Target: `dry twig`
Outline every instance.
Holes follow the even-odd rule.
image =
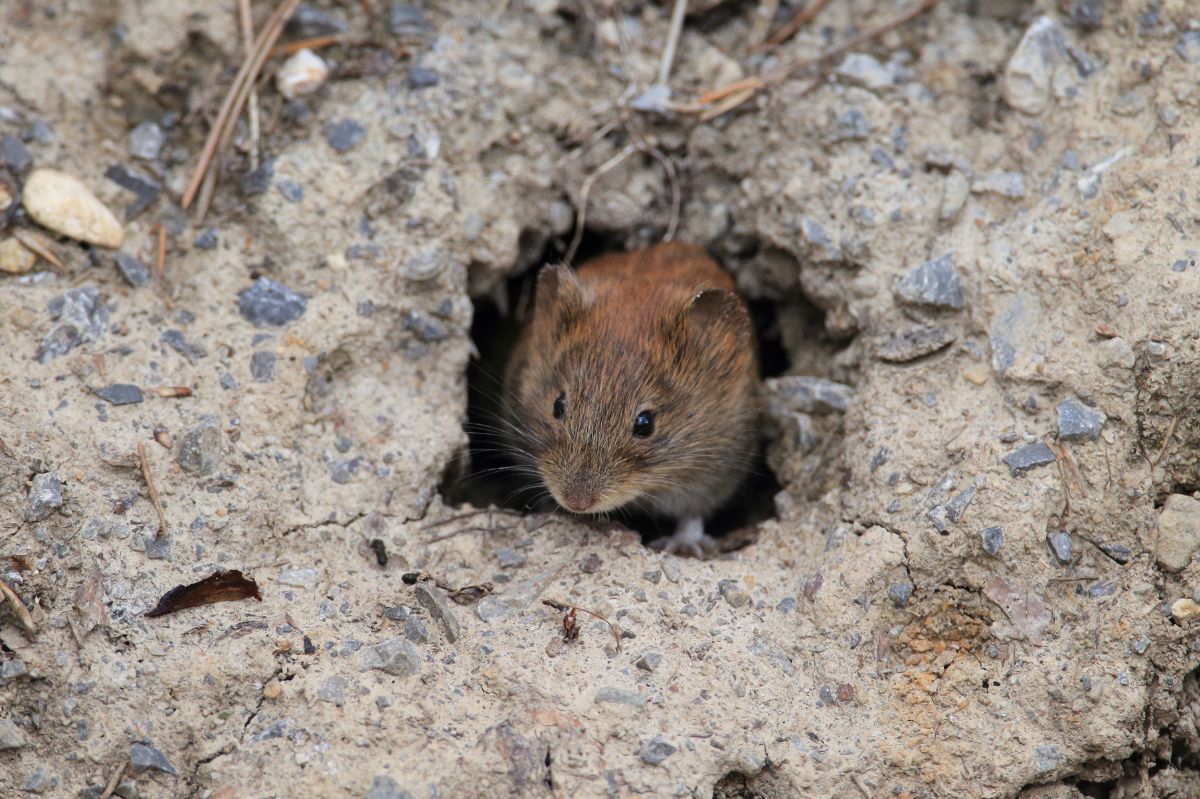
[[[104,791],[100,794],[99,799],[109,799],[114,793],[121,779],[131,762],[127,759],[115,770],[105,787]]]
[[[767,45],[776,46],[785,42],[792,37],[802,28],[816,17],[831,0],[811,0],[786,23],[767,38]]]
[[[214,160],[232,137],[236,121],[275,42],[281,34],[285,23],[295,10],[300,0],[283,0],[267,21],[235,77],[202,149],[196,168],[182,198],[181,206],[185,211],[191,206],[207,177],[212,171]],[[197,210],[197,217],[202,218],[212,194],[212,188],[205,191],[206,199]]]
[[[137,446],[139,462],[144,479],[147,485],[151,501],[160,522],[160,529],[156,534],[156,538],[161,538],[166,536],[168,532],[167,520],[159,499],[158,493],[150,469],[144,442],[139,442]]]
[[[26,233],[17,228],[13,228],[8,232],[23,246],[49,263],[57,270],[61,272],[65,269],[63,262],[48,247],[44,245],[33,236]]]
[[[637,145],[629,144],[594,171],[584,180],[582,185],[575,229],[571,244],[564,258],[564,263],[571,263],[581,243],[586,219],[588,198],[593,185],[602,176],[616,167],[630,155],[639,149]]]
[[[0,592],[21,625],[31,636],[37,634],[36,626],[28,610],[20,599],[10,587],[2,580],[0,580]]]
[[[688,4],[688,0],[675,0],[666,41],[662,53],[658,75],[658,84],[665,86],[669,79],[681,35]]]
[[[252,171],[258,168],[260,129],[257,92],[252,81],[248,101],[248,108],[247,112],[251,141],[249,156]],[[250,5],[250,0],[239,0],[238,4],[240,25],[245,49],[248,55],[254,44],[253,22]]]
[[[1156,469],[1163,460],[1168,452],[1173,438],[1177,430],[1180,421],[1180,417],[1177,413],[1173,418],[1162,446],[1158,454],[1152,463],[1152,472]]]

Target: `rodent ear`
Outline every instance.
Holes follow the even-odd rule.
[[[566,265],[548,265],[542,269],[538,275],[535,298],[534,314],[545,319],[552,319],[558,322],[566,322],[584,309],[584,290],[576,274]]]
[[[747,308],[739,296],[730,290],[713,288],[703,290],[694,295],[689,302],[685,316],[687,322],[692,329],[702,334],[733,336],[739,345],[746,345],[750,343],[752,325]]]

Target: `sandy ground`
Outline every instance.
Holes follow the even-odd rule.
[[[148,1],[9,3],[0,6],[0,188],[15,197],[37,168],[73,174],[122,222],[121,247],[89,246],[46,229],[32,192],[0,213],[0,246],[19,274],[0,274],[0,572],[37,631],[25,631],[13,606],[0,611],[0,796],[99,797],[117,772],[120,797],[460,796],[995,797],[1052,798],[1199,796],[1200,601],[1200,352],[1200,14],[1186,2],[952,2],[836,62],[815,87],[805,72],[713,120],[633,108],[654,82],[670,9],[657,4],[517,0],[501,13],[467,1],[392,8],[381,2],[308,5],[284,42],[344,29],[354,44],[325,48],[332,76],[316,94],[286,103],[270,79],[259,85],[259,170],[251,171],[249,127],[241,123],[207,217],[199,226],[178,207],[205,135],[242,57],[235,2]],[[617,525],[449,505],[439,489],[463,464],[473,304],[503,295],[504,280],[565,251],[584,199],[588,246],[639,246],[668,232],[709,247],[752,299],[774,306],[790,368],[771,385],[770,461],[783,488],[751,546],[707,562],[660,555]],[[760,3],[728,2],[688,19],[671,80],[677,102],[759,70],[763,57],[745,55]],[[901,3],[838,0],[766,63],[810,57],[900,10]],[[220,569],[238,569],[256,580],[262,597],[146,617],[162,594]],[[164,279],[139,286],[129,256],[153,266],[160,224],[167,241]],[[63,267],[30,260],[14,237],[38,236]],[[583,606],[572,642],[546,599]],[[131,215],[130,172],[161,189]],[[136,454],[141,445],[167,521],[163,532]],[[815,400],[803,375],[849,386]],[[446,593],[488,583],[484,598]]]

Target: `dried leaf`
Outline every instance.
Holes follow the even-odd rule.
[[[20,599],[5,582],[0,581],[0,593],[13,614],[14,614],[24,630],[31,635],[36,635],[36,626],[28,610]]]
[[[261,602],[261,596],[256,582],[251,578],[244,577],[239,570],[218,570],[208,577],[198,582],[187,585],[179,585],[164,594],[154,609],[146,613],[147,617],[153,618],[188,608],[226,601],[234,601],[252,597]]]
[[[1025,587],[1016,587],[999,577],[993,577],[984,587],[985,596],[1000,607],[1008,618],[1008,622],[994,622],[991,630],[998,638],[1023,639],[1035,643],[1039,642],[1044,631],[1054,618],[1043,597]]]
[[[93,568],[92,572],[84,583],[76,591],[74,595],[74,604],[80,615],[82,626],[81,634],[85,636],[98,626],[106,626],[110,624],[110,617],[103,600],[102,574],[98,568]]]

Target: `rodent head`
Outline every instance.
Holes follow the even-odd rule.
[[[676,286],[634,285],[638,298],[619,291],[600,291],[564,266],[547,267],[539,274],[533,317],[525,331],[524,354],[509,370],[510,421],[519,431],[519,445],[560,507],[579,513],[601,513],[639,502],[648,510],[674,515],[679,508],[662,506],[662,495],[685,496],[692,488],[691,474],[709,474],[743,449],[753,427],[751,403],[755,373],[751,325],[744,303],[732,291],[714,288],[682,291]]]

